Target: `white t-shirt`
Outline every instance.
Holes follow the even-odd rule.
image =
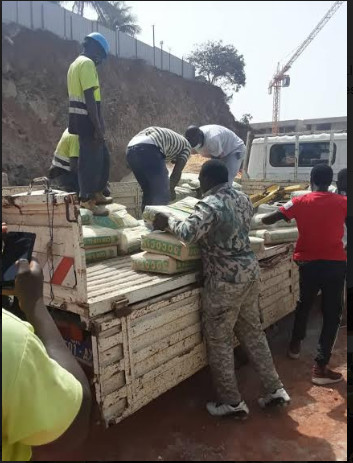
[[[245,146],[243,141],[231,130],[225,127],[217,125],[208,125],[200,127],[200,129],[204,135],[204,145],[196,151],[204,157],[222,158],[233,152],[240,152],[245,154]]]

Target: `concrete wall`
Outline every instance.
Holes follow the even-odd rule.
[[[141,59],[150,65],[155,66],[160,69],[168,71],[188,79],[195,79],[195,68],[190,64],[175,56],[163,51],[161,57],[161,50],[156,47],[156,49],[128,35],[121,32],[111,30],[101,25],[95,21],[91,21],[71,12],[60,6],[44,1],[2,1],[2,23],[15,23],[27,28],[34,30],[38,29],[50,31],[61,38],[73,40],[81,43],[86,35],[94,31],[102,33],[108,39],[111,54],[118,57],[133,59]],[[154,53],[156,57],[154,60]]]

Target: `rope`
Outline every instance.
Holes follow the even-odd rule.
[[[54,199],[55,195],[52,193],[52,210],[50,211],[49,203],[50,193],[48,190],[46,193],[48,221],[49,234],[50,238],[47,247],[47,255],[49,271],[50,293],[50,301],[49,305],[51,305],[55,298],[53,290],[52,280],[54,275],[54,259],[53,254],[54,232]]]

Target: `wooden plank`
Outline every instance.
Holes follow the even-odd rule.
[[[167,311],[162,314],[152,318],[142,320],[141,322],[132,327],[132,334],[133,338],[138,337],[151,331],[160,328],[185,316],[193,312],[198,311],[200,307],[198,301],[194,301],[194,302],[187,306],[182,307],[178,310]]]
[[[103,338],[99,336],[98,341],[98,345],[100,352],[102,352],[106,351],[119,344],[122,344],[123,340],[123,336],[121,330],[121,328],[119,331],[114,334],[113,334],[108,337]]]
[[[115,346],[112,348],[99,354],[99,364],[100,368],[104,367],[119,361],[124,358],[123,347],[122,343],[119,345]]]
[[[138,337],[133,339],[133,350],[138,351],[151,345],[151,339],[155,342],[167,338],[172,335],[190,326],[195,324],[200,323],[200,311],[194,311],[181,318],[180,318],[172,323],[163,326]]]
[[[284,317],[295,310],[295,305],[293,295],[291,294],[277,302],[263,311],[263,328],[265,329],[277,322]]]
[[[265,290],[261,289],[260,294],[261,301],[263,304],[265,300],[273,295],[274,295],[279,291],[283,291],[289,288],[287,292],[290,293],[290,288],[292,284],[292,282],[290,278],[286,275],[283,276],[285,277],[276,284],[271,286]]]
[[[195,283],[198,279],[198,273],[188,273],[177,276],[169,277],[161,277],[156,280],[152,279],[148,282],[142,284],[136,283],[137,284],[124,290],[117,289],[113,290],[111,287],[107,288],[106,293],[96,297],[89,297],[88,301],[90,306],[90,314],[92,318],[111,310],[111,304],[113,301],[122,297],[126,298],[129,304],[133,304],[164,293]],[[109,293],[109,298],[106,297]]]
[[[190,358],[185,358],[182,363],[177,369],[165,371],[157,383],[153,383],[152,387],[146,386],[146,390],[143,390],[134,396],[134,401],[130,410],[120,416],[116,417],[116,424],[126,417],[134,413],[153,400],[195,374],[205,366],[204,356],[202,354],[198,354]]]
[[[101,384],[101,397],[104,402],[104,398],[115,392],[119,392],[120,397],[127,397],[126,386],[125,375],[125,371],[122,371],[106,380],[99,379]]]
[[[127,409],[128,405],[128,403],[126,397],[124,397],[119,400],[109,407],[107,406],[103,406],[102,411],[103,416],[108,426],[113,424],[117,422],[116,417],[128,416],[131,413],[124,415],[123,414],[126,409]]]
[[[125,364],[124,359],[121,360],[116,362],[112,364],[104,366],[99,366],[99,373],[100,381],[103,382],[110,380],[113,377],[119,373],[125,371]]]
[[[182,300],[191,296],[200,297],[200,288],[196,288],[192,285],[177,289],[168,293],[168,295],[164,294],[152,298],[145,301],[134,304],[131,308],[132,309],[131,320],[133,321],[134,319],[156,310],[160,308],[178,301]]]
[[[189,326],[184,329],[161,340],[154,342],[150,345],[140,350],[137,350],[134,345],[133,351],[134,353],[134,362],[137,364],[148,358],[152,357],[159,352],[164,350],[170,346],[174,345],[183,340],[197,333],[201,333],[201,325],[199,322],[190,326]]]
[[[202,342],[201,332],[200,331],[196,333],[165,349],[161,350],[150,357],[145,359],[141,362],[135,364],[135,379],[157,368],[162,365],[166,365],[170,360],[183,354],[189,351]]]
[[[163,302],[147,307],[151,310],[144,312],[146,311],[137,311],[141,315],[137,318],[131,318],[131,327],[141,326],[140,325],[145,322],[152,321],[158,317],[162,317],[166,314],[176,311],[180,312],[180,310],[186,307],[190,307],[194,304],[199,304],[200,302],[199,297],[193,295],[189,295],[188,297],[174,299],[174,300],[167,299]]]
[[[179,381],[179,376],[182,375],[182,370],[184,370],[186,362],[190,359],[195,368],[201,368],[206,365],[206,350],[204,344],[202,343],[193,348],[192,350],[178,357],[172,359],[168,364],[164,364],[154,370],[150,371],[140,378],[137,379],[134,383],[134,396],[142,392],[147,395],[153,395],[156,387],[158,389],[163,381],[167,382],[167,389],[175,386]],[[169,370],[169,374],[166,381],[165,375],[163,374]]]
[[[283,298],[289,294],[290,294],[290,287],[285,287],[283,288],[278,290],[275,294],[271,294],[271,296],[265,297],[259,297],[259,307],[263,309],[269,306],[275,302],[279,299]]]

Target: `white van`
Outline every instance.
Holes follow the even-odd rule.
[[[271,136],[256,138],[252,141],[248,162],[248,166],[246,170],[249,178],[258,180],[291,181],[308,181],[310,178],[310,172],[313,166],[320,163],[325,163],[332,166],[334,173],[334,179],[337,179],[337,173],[343,168],[347,168],[347,133],[335,133],[308,134],[298,134],[278,136]]]

